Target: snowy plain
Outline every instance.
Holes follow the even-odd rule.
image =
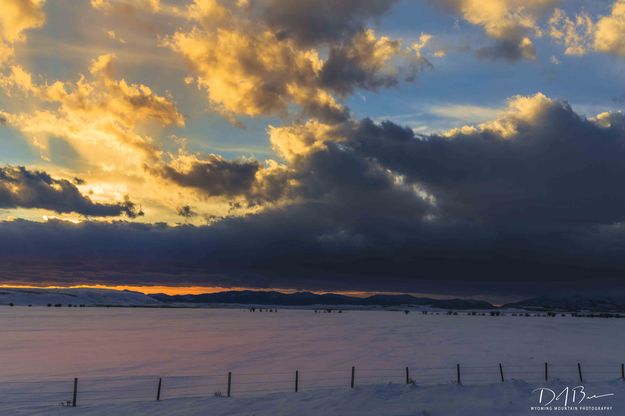
[[[497,410],[507,407],[523,412],[532,398],[531,390],[544,384],[544,362],[549,362],[549,382],[579,384],[577,363],[581,363],[585,385],[596,386],[598,393],[616,392],[607,403],[622,410],[606,414],[624,414],[625,383],[619,381],[625,335],[622,319],[441,315],[384,311],[345,311],[341,313],[315,313],[311,310],[280,310],[276,312],[252,312],[242,309],[75,308],[15,307],[1,306],[0,311],[0,414],[65,414],[70,412],[58,403],[71,399],[73,377],[79,378],[77,415],[136,414],[206,414],[206,408],[216,415],[367,414],[385,415],[524,414]],[[450,403],[460,404],[464,399],[476,412],[454,413]],[[232,371],[232,399],[214,397],[215,393],[226,394],[227,373]],[[157,378],[163,378],[162,402],[155,403]],[[405,367],[409,367],[416,387],[405,385]],[[461,364],[463,386],[455,385],[457,363]],[[299,371],[299,394],[293,394],[295,369]],[[355,366],[355,390],[350,389],[351,366]],[[500,383],[499,362],[503,367],[507,383]]]

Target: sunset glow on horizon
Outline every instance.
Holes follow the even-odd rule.
[[[242,291],[246,290],[255,291],[276,291],[284,293],[292,293],[306,291],[318,294],[333,293],[357,297],[364,297],[379,293],[377,292],[344,291],[334,292],[308,290],[304,290],[277,288],[260,288],[238,287],[219,287],[197,286],[144,286],[122,285],[101,285],[97,284],[93,285],[45,286],[0,284],[0,289],[4,288],[27,289],[97,289],[120,290],[125,290],[138,292],[146,294],[155,294],[162,293],[170,295],[204,294],[217,293],[228,291]]]

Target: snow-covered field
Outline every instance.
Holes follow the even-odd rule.
[[[577,362],[581,363],[585,382],[601,393],[616,391],[618,395],[605,400],[610,406],[624,402],[625,384],[619,381],[625,335],[621,319],[461,316],[375,311],[349,311],[329,314],[303,310],[282,310],[273,313],[231,309],[175,309],[0,307],[0,414],[62,414],[67,411],[58,402],[71,399],[73,377],[79,377],[78,406],[72,414],[98,415],[111,414],[206,414],[206,408],[216,415],[312,414],[317,415],[392,415],[513,414],[534,399],[530,391],[544,382],[544,363],[549,361],[549,378],[579,384]],[[466,400],[476,407],[476,413],[444,411]],[[216,392],[226,393],[227,372],[232,371],[232,399],[213,397]],[[162,402],[153,404],[158,378],[163,377]],[[405,386],[405,367],[410,367],[410,376],[419,387]],[[455,386],[457,362],[461,364],[463,386]],[[349,389],[351,367],[356,366],[354,392]],[[295,370],[299,370],[299,394],[293,394]],[[506,383],[500,383],[499,362],[503,364]],[[511,412],[497,411],[508,406]]]
[[[260,416],[508,416],[547,414],[582,415],[623,415],[625,411],[624,383],[620,381],[585,384],[585,391],[589,394],[615,394],[608,397],[580,401],[581,395],[576,396],[575,403],[569,395],[568,407],[577,407],[578,411],[538,411],[531,408],[539,406],[539,393],[530,393],[537,386],[521,381],[512,381],[498,384],[474,386],[443,385],[422,387],[394,384],[363,386],[350,390],[321,390],[299,393],[283,393],[234,398],[204,397],[169,399],[158,402],[152,400],[132,401],[128,402],[112,400],[100,403],[81,403],[75,408],[50,405],[30,404],[17,407],[0,403],[0,411],[4,415],[29,416],[67,415],[86,416]],[[546,386],[559,393],[566,387],[573,388],[576,384],[553,382]],[[551,404],[552,408],[565,406],[562,398]],[[551,399],[551,394],[545,393],[544,404]],[[611,409],[591,410],[587,407],[596,409],[607,406]]]

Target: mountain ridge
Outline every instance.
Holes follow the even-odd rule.
[[[227,291],[214,293],[193,295],[178,295],[154,294],[150,296],[164,303],[231,304],[262,305],[291,306],[311,306],[315,305],[326,306],[399,306],[403,305],[436,307],[446,309],[495,309],[495,306],[485,301],[466,299],[435,299],[424,297],[423,298],[405,294],[397,295],[374,295],[363,298],[332,293],[322,294],[317,294],[310,292],[285,293],[276,291],[259,291],[246,290],[242,291]]]

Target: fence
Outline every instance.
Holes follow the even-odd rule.
[[[393,383],[402,384],[433,385],[451,383],[468,385],[487,384],[517,380],[535,383],[540,383],[558,379],[581,383],[625,379],[625,366],[604,364],[596,365],[546,363],[539,365],[515,365],[498,363],[491,366],[467,366],[458,364],[446,367],[364,368],[350,367],[340,370],[297,370],[290,372],[227,372],[197,376],[171,376],[167,377],[145,376],[95,378],[89,377],[64,380],[22,381],[0,381],[0,401],[4,404],[59,404],[65,406],[76,406],[82,404],[160,400],[179,398],[200,398],[210,396],[228,397],[291,392],[296,393],[314,390],[349,388],[365,385]]]

